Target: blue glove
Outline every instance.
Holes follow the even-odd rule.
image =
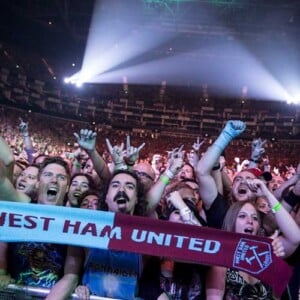
[[[232,139],[236,138],[238,136],[245,130],[246,126],[246,125],[243,121],[235,120],[228,120],[222,132],[229,135],[231,138]]]
[[[238,120],[229,120],[231,121],[227,121],[226,125],[217,139],[214,143],[214,145],[218,147],[221,151],[222,152],[231,141],[233,139],[238,136],[245,130],[246,126],[247,125],[243,122]]]

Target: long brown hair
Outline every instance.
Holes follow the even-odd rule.
[[[243,206],[248,203],[249,204],[253,206],[257,212],[258,212],[253,202],[251,201],[237,201],[239,202],[234,202],[229,208],[225,216],[223,223],[222,229],[227,231],[234,232],[235,232],[235,224],[239,213]],[[257,213],[259,219],[259,223],[261,226],[261,220],[260,215],[261,214]]]

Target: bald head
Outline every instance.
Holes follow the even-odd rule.
[[[149,163],[145,162],[140,162],[133,167],[133,170],[137,175],[140,179],[143,185],[145,190],[148,191],[154,183],[155,177],[155,173],[152,167]]]

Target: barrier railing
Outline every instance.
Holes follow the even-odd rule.
[[[8,289],[2,290],[0,292],[0,299],[3,300],[38,300],[45,299],[49,292],[49,289],[44,288],[27,286],[21,285],[9,284],[7,288]],[[90,296],[90,300],[120,300],[120,299],[95,296]],[[71,297],[68,299],[73,300],[78,300],[79,298],[74,292]]]

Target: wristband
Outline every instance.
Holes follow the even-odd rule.
[[[255,163],[260,163],[260,160],[255,160],[251,158],[248,160]]]
[[[73,164],[73,166],[77,168],[81,168],[81,164],[77,161],[76,160]]]
[[[219,164],[213,167],[213,168],[211,169],[215,171],[220,169],[220,162]]]
[[[164,175],[168,177],[170,179],[171,179],[175,176],[174,175],[168,168],[164,173]]]
[[[166,175],[162,175],[161,174],[160,179],[165,185],[168,185],[170,182],[169,176],[168,178]]]
[[[126,164],[126,165],[130,166],[134,166],[135,164],[135,162],[133,162],[127,159],[124,159]]]
[[[190,208],[187,206],[179,210],[180,215],[183,216],[189,214],[191,214],[191,212]]]
[[[282,206],[281,202],[278,202],[277,204],[272,207],[272,209],[271,209],[274,214],[275,214],[279,211]]]

